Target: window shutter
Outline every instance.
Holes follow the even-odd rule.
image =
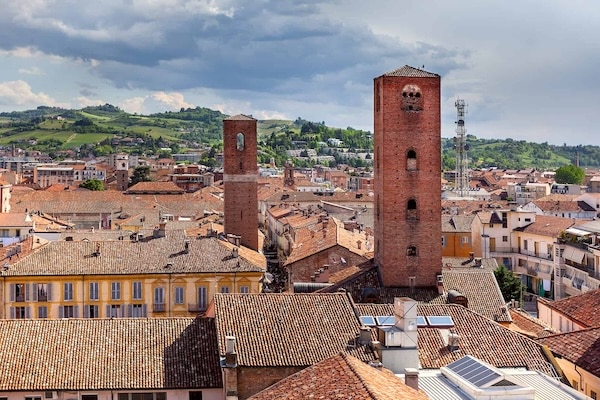
[[[89,308],[90,307],[84,307],[84,318],[88,318],[90,317]]]
[[[63,306],[59,306],[59,318],[62,318],[60,319],[64,318],[64,310]]]
[[[11,319],[15,319],[15,309],[14,307],[10,307],[9,315]]]
[[[11,302],[15,302],[16,294],[16,288],[15,284],[10,284],[10,300]]]
[[[39,287],[37,283],[34,283],[32,286],[32,301],[37,302],[38,300],[38,287]]]
[[[25,283],[25,301],[28,302],[30,301],[30,296],[31,284],[27,283],[26,285]]]
[[[52,283],[48,283],[47,286],[47,300],[50,301],[52,300]]]
[[[74,318],[78,318],[79,317],[78,312],[78,310],[79,306],[74,306],[73,309],[73,316]]]
[[[142,307],[142,315],[143,317],[147,317],[147,304],[143,304]]]
[[[110,318],[111,316],[111,307],[110,305],[106,305],[106,318]]]
[[[93,307],[94,312],[94,316],[95,318],[99,318],[99,306],[95,305]]]
[[[127,307],[127,317],[132,317],[133,315],[133,306],[132,304],[128,304]]]
[[[30,318],[31,318],[30,312],[30,308],[28,305],[25,309],[25,318],[29,319]]]

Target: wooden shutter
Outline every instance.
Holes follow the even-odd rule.
[[[127,314],[126,316],[128,317],[132,317],[133,315],[133,306],[132,304],[128,304],[127,307]]]
[[[52,300],[52,283],[49,282],[47,285],[47,300],[50,301]]]
[[[25,283],[25,295],[24,297],[26,302],[29,302],[30,300],[30,296],[31,284],[27,283],[26,285]]]
[[[85,308],[84,306],[84,318],[89,318],[90,316],[89,309],[90,308],[86,306]]]
[[[142,315],[143,317],[147,317],[147,304],[143,304],[142,307]]]
[[[79,316],[78,312],[79,306],[73,306],[73,316],[74,318],[78,318]]]
[[[34,283],[32,286],[32,301],[37,302],[38,300],[38,289],[39,285],[38,283]]]
[[[29,319],[31,318],[30,311],[30,307],[28,306],[26,307],[25,308],[25,318]]]
[[[14,284],[10,284],[10,300],[11,302],[15,302],[16,294],[16,285]]]
[[[111,316],[111,307],[110,305],[106,305],[106,318],[110,318]]]
[[[11,319],[15,319],[15,307],[10,307],[9,316]]]

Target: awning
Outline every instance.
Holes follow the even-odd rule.
[[[569,246],[567,246],[564,251],[563,256],[566,259],[574,262],[578,264],[582,264],[585,254],[585,252],[576,248]]]
[[[590,232],[576,228],[571,227],[566,229],[566,232],[577,236],[586,236],[591,235],[591,232]]]

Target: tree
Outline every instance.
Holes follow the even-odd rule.
[[[104,186],[102,181],[95,179],[89,179],[79,185],[79,187],[88,189],[94,191],[100,191],[104,190]]]
[[[134,170],[130,180],[130,184],[129,185],[130,187],[140,182],[145,182],[152,181],[152,180],[150,176],[150,167],[148,166],[139,166],[134,169]]]
[[[568,165],[560,167],[556,170],[555,179],[556,182],[562,184],[579,184],[579,185],[583,183],[585,173],[584,170],[574,165]]]
[[[507,269],[505,265],[500,265],[494,272],[495,277],[498,283],[500,290],[506,302],[512,299],[519,300],[523,289],[523,286],[519,278],[515,276],[513,272]]]

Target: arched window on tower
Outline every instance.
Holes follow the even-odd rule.
[[[403,111],[413,112],[417,112],[422,111],[423,107],[422,101],[421,90],[418,86],[414,85],[406,85],[402,90],[402,104],[401,106]]]
[[[417,156],[416,151],[411,149],[407,152],[406,169],[409,171],[416,171],[417,169]]]
[[[409,199],[407,203],[407,220],[417,220],[417,204],[415,199]]]
[[[409,256],[417,256],[417,250],[416,246],[408,246],[406,255]]]
[[[238,151],[243,151],[245,147],[245,139],[244,134],[240,132],[240,133],[237,134],[236,139],[236,147]]]

